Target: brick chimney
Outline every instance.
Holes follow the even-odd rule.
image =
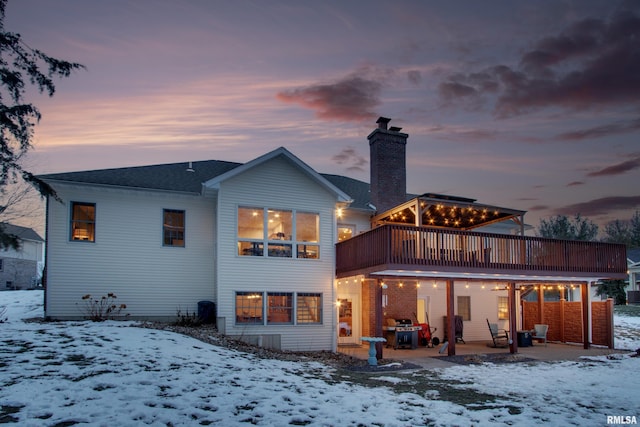
[[[400,132],[401,128],[387,126],[391,119],[380,117],[377,121],[378,126],[368,137],[370,148],[370,182],[371,202],[375,207],[378,214],[406,201],[406,146],[408,135]]]

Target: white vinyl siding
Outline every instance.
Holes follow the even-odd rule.
[[[52,200],[48,201],[48,251],[47,316],[55,318],[81,318],[81,296],[89,294],[97,298],[110,293],[116,294],[118,303],[125,303],[128,307],[123,313],[135,318],[156,318],[174,317],[178,310],[196,312],[198,300],[214,300],[213,276],[214,272],[213,200],[200,196],[125,189],[109,189],[84,186],[53,185],[65,204]],[[70,200],[96,204],[96,241],[90,245],[69,241],[70,229],[69,206]],[[186,247],[170,247],[162,245],[163,221],[163,210],[168,208],[184,210],[186,218],[185,239],[188,243]]]
[[[217,242],[219,297],[218,316],[224,318],[225,334],[239,336],[280,334],[282,348],[290,350],[330,350],[335,340],[335,332],[332,325],[333,317],[335,253],[334,246],[336,232],[335,225],[336,198],[283,157],[276,157],[221,183],[218,195],[218,226],[219,238]],[[301,260],[289,258],[251,257],[238,255],[237,244],[237,214],[239,206],[255,206],[276,209],[318,213],[320,220],[319,234],[320,248],[320,258]],[[243,325],[235,325],[235,292],[256,292],[322,293],[323,317],[321,324]]]

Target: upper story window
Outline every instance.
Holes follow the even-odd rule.
[[[181,210],[163,209],[163,246],[170,246],[185,247],[185,211]]]
[[[95,229],[96,207],[95,203],[71,202],[71,213],[70,236],[70,240],[75,241],[82,241],[95,242]]]
[[[339,224],[338,227],[338,241],[341,241],[349,239],[355,235],[355,226],[353,225]]]
[[[238,207],[238,255],[245,256],[260,256],[294,258],[319,258],[319,214],[292,210],[281,210],[264,208],[244,207]]]

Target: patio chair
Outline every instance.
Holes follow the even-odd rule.
[[[534,324],[534,329],[531,336],[533,341],[534,340],[540,341],[544,342],[546,348],[547,344],[547,339],[548,325],[544,324]]]
[[[487,318],[487,323],[490,331],[493,342],[493,347],[495,348],[508,346],[509,342],[508,332],[504,329],[499,329],[497,323],[490,323]]]

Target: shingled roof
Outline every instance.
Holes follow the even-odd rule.
[[[241,165],[240,163],[212,160],[188,163],[184,162],[178,163],[107,169],[42,175],[38,177],[46,181],[61,181],[71,183],[82,183],[100,185],[115,186],[144,189],[151,189],[195,193],[200,193],[204,182]]]
[[[30,228],[19,226],[7,223],[0,223],[0,227],[2,227],[3,232],[7,234],[15,236],[22,240],[27,240],[31,241],[44,242],[44,240],[39,236],[37,232]]]
[[[53,181],[134,188],[194,193],[198,194],[201,192],[203,183],[242,165],[241,163],[213,160],[202,161],[119,168],[39,175],[40,178],[46,181]],[[328,174],[319,174],[353,199],[351,208],[371,210],[368,205],[370,201],[369,184],[365,182],[344,176]]]

